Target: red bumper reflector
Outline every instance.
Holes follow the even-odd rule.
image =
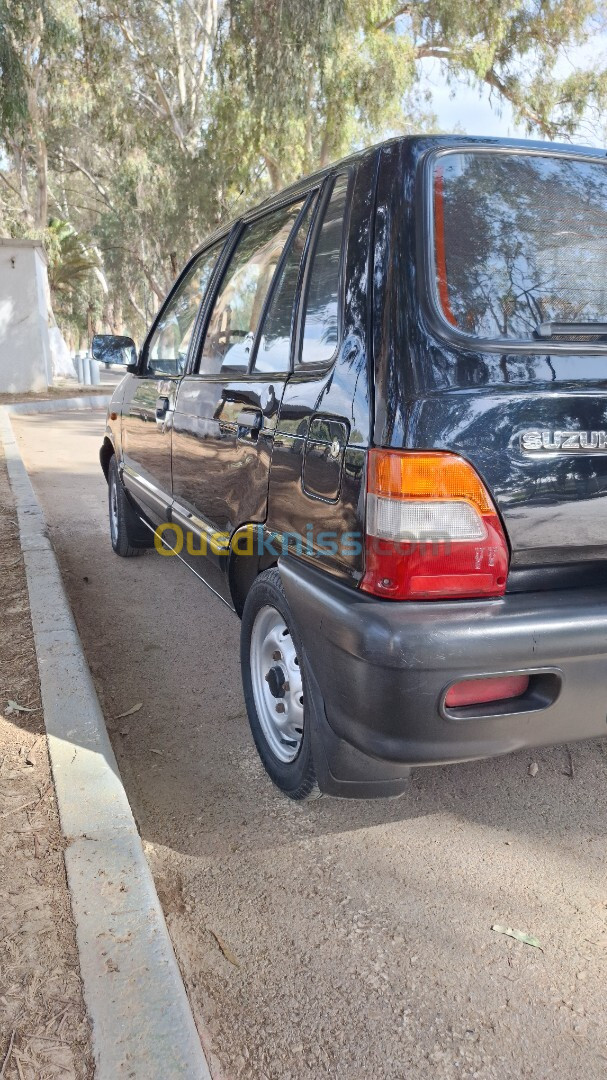
[[[519,697],[527,691],[529,684],[529,676],[523,675],[470,679],[456,683],[449,688],[445,698],[445,707],[460,707],[503,700]]]

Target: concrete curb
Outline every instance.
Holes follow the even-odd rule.
[[[0,436],[4,444],[11,486],[15,497],[25,563],[48,744],[62,830],[66,840],[65,861],[76,929],[85,998],[91,1020],[97,1080],[177,1080],[211,1080],[148,864],[112,750],[103,717],[40,507],[20,455],[6,407],[0,407]]]
[[[100,394],[96,395],[84,395],[77,397],[58,399],[51,399],[29,402],[17,402],[2,406],[9,415],[15,415],[35,413],[50,413],[62,411],[76,411],[96,409],[106,409],[111,401],[112,394]]]

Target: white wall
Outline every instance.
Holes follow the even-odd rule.
[[[32,391],[44,391],[52,382],[48,329],[48,316],[46,298],[46,258],[42,245],[37,241],[0,239],[0,392],[17,394]]]

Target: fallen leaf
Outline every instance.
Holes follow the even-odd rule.
[[[42,710],[39,708],[31,708],[20,705],[15,701],[10,698],[7,702],[7,706],[5,710],[5,715],[9,715],[14,712],[21,713],[34,713]]]
[[[227,960],[234,966],[239,967],[239,962],[235,955],[230,948],[214,930],[209,929],[210,934],[214,937],[220,949]]]
[[[142,707],[143,703],[139,702],[132,707],[126,711],[122,713],[113,718],[116,720],[130,716],[139,711]]]
[[[528,772],[531,777],[535,777],[538,773],[539,767],[537,762],[532,762],[529,766]]]
[[[494,932],[508,936],[520,942],[543,951],[542,947],[538,939],[522,931],[497,924],[493,924],[491,928]]]

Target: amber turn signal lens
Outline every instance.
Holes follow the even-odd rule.
[[[400,499],[465,500],[472,503],[481,514],[494,514],[495,510],[487,491],[474,469],[463,459],[455,454],[438,452],[426,453],[383,450],[370,450],[369,455],[368,492],[387,498]]]

